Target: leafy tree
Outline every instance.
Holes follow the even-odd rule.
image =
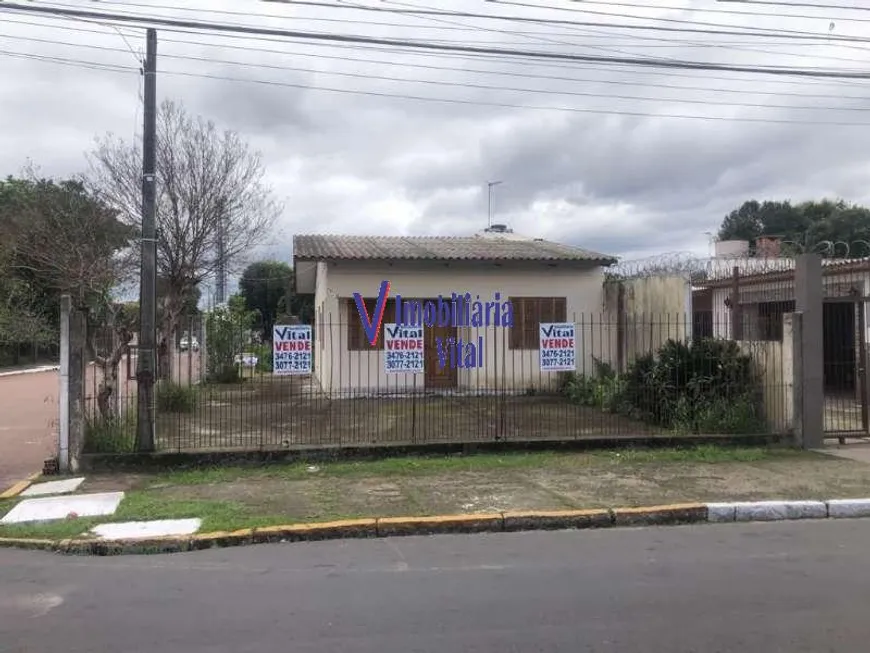
[[[22,300],[12,318],[28,323],[26,318],[49,317],[49,325],[56,320],[60,294],[70,294],[74,309],[85,312],[88,320],[87,347],[94,361],[102,367],[103,374],[98,392],[98,404],[103,416],[113,416],[113,410],[108,398],[117,395],[117,367],[133,336],[132,326],[118,313],[118,306],[111,298],[112,290],[132,273],[129,258],[136,233],[134,228],[118,220],[117,213],[105,204],[79,180],[55,180],[40,178],[31,172],[28,177],[17,179],[10,177],[0,184],[0,247],[6,268],[3,290],[8,308],[18,297]],[[108,326],[112,336],[112,343],[108,350],[98,348],[95,339],[100,326]],[[36,332],[41,330],[30,321]]]
[[[265,260],[252,263],[243,271],[239,284],[240,293],[248,310],[256,312],[265,340],[271,340],[271,329],[281,316],[288,314],[298,316],[303,323],[309,322],[313,316],[313,298],[309,295],[298,295],[295,291],[295,278],[293,268],[287,263],[271,260]]]
[[[856,205],[851,205],[842,200],[823,199],[819,201],[809,201],[794,205],[787,201],[765,201],[749,200],[724,218],[719,233],[720,240],[738,239],[748,240],[753,247],[759,237],[766,236],[777,236],[784,242],[783,254],[790,255],[810,251],[818,252],[823,256],[870,256],[870,209]]]

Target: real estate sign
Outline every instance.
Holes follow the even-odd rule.
[[[574,323],[545,323],[540,325],[540,365],[541,371],[576,371],[576,348],[575,327]]]
[[[384,324],[384,358],[385,372],[389,374],[400,373],[421,373],[424,369],[424,349],[423,326],[407,326],[400,324]]]
[[[306,375],[311,374],[312,366],[312,331],[310,325],[274,325],[273,330],[273,374],[278,375]]]

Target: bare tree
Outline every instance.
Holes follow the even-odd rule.
[[[239,269],[246,263],[251,250],[268,236],[282,207],[273,200],[271,191],[264,183],[265,171],[258,153],[252,152],[236,132],[220,132],[212,122],[190,116],[181,104],[166,100],[158,111],[156,172],[157,176],[156,219],[158,235],[158,274],[163,281],[161,340],[173,349],[183,305],[197,286],[224,266],[229,272]],[[97,140],[97,147],[89,157],[91,166],[90,181],[104,200],[117,209],[129,225],[140,225],[142,216],[141,185],[142,165],[141,146],[109,134]],[[219,254],[218,241],[222,238],[223,262]],[[161,376],[166,377],[170,370],[164,367]]]
[[[92,358],[102,371],[97,403],[104,418],[117,415],[110,398],[117,397],[118,366],[132,339],[132,328],[122,320],[115,320],[117,310],[110,293],[131,272],[129,258],[136,231],[117,219],[117,213],[96,199],[79,180],[55,181],[38,178],[31,170],[26,178],[3,181],[5,202],[0,203],[0,231],[3,235],[2,256],[19,278],[29,278],[43,287],[70,296],[75,309],[86,313],[88,320],[87,346]],[[96,332],[103,326],[109,326],[111,339],[107,355],[102,355],[95,343]]]

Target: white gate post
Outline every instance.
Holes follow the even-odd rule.
[[[58,405],[59,409],[58,450],[58,464],[60,473],[66,473],[70,471],[70,459],[69,440],[70,428],[69,409],[70,405],[69,386],[70,362],[70,331],[71,297],[64,294],[61,298],[60,325],[60,351],[59,392]]]

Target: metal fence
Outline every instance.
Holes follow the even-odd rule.
[[[181,452],[229,450],[238,451],[412,445],[416,444],[545,441],[702,435],[758,435],[789,432],[792,418],[792,347],[787,330],[772,340],[738,340],[697,334],[699,322],[721,331],[719,316],[694,313],[681,315],[573,316],[575,371],[548,371],[541,368],[552,343],[542,342],[538,323],[508,328],[423,328],[421,369],[415,374],[390,371],[383,326],[375,347],[358,334],[361,325],[324,316],[312,325],[313,366],[310,374],[281,376],[272,373],[271,327],[220,324],[207,315],[187,323],[164,355],[170,357],[171,376],[159,382],[156,393],[157,450]],[[131,451],[134,443],[135,381],[130,380],[135,367],[128,358],[119,391],[123,427],[90,438],[89,451]],[[462,341],[462,355],[450,362],[449,337]],[[98,393],[99,381],[95,376],[91,397]]]

